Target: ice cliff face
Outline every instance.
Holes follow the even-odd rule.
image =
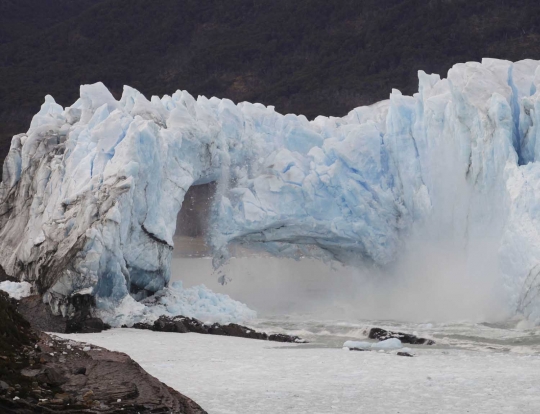
[[[393,90],[389,100],[367,107],[356,108],[343,118],[319,117],[310,122],[303,116],[280,114],[263,105],[193,97],[184,91],[149,100],[128,86],[118,102],[101,83],[82,86],[80,99],[69,108],[61,108],[49,95],[26,133],[14,137],[4,167],[0,195],[0,263],[8,273],[34,284],[54,308],[61,311],[63,298],[78,292],[92,292],[104,306],[114,306],[129,295],[139,300],[167,286],[177,215],[188,187],[213,181],[219,182],[211,219],[211,239],[217,265],[227,259],[227,244],[231,241],[249,242],[277,254],[291,256],[308,255],[348,262],[370,262],[383,267],[393,262],[410,239],[421,233],[424,240],[448,239],[471,255],[477,254],[476,246],[484,242],[495,247],[495,270],[508,295],[508,307],[538,317],[537,296],[540,268],[540,139],[540,75],[539,62],[527,60],[515,63],[484,58],[482,63],[456,64],[445,79],[419,71],[419,92],[411,98]]]

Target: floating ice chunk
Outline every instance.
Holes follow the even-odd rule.
[[[373,343],[369,342],[361,341],[346,341],[343,345],[343,347],[350,348],[367,349],[371,349]]]
[[[399,349],[403,347],[401,342],[399,339],[395,338],[392,338],[372,344],[371,348],[377,350],[386,350]]]

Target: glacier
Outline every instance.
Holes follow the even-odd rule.
[[[79,100],[64,109],[50,95],[33,118],[28,132],[14,136],[3,169],[3,180],[0,186],[0,263],[7,274],[32,284],[56,313],[69,314],[67,298],[81,293],[94,295],[99,308],[111,312],[127,303],[141,303],[168,290],[176,220],[189,187],[217,181],[208,234],[216,268],[229,259],[228,244],[245,243],[283,257],[311,257],[357,265],[392,266],[412,240],[449,242],[471,259],[471,271],[477,271],[475,259],[484,254],[480,246],[490,246],[484,258],[495,281],[505,290],[504,307],[540,323],[540,139],[540,62],[531,60],[516,62],[487,59],[452,66],[446,79],[419,71],[419,92],[409,97],[393,89],[388,100],[357,108],[342,118],[320,116],[311,121],[301,115],[281,115],[271,106],[199,96],[196,100],[186,91],[149,99],[127,85],[119,102],[102,83],[81,86]]]

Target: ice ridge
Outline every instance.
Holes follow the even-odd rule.
[[[311,121],[301,115],[281,115],[270,106],[200,96],[196,99],[184,90],[149,100],[127,85],[119,102],[102,83],[81,86],[80,97],[72,106],[63,108],[48,95],[27,132],[13,137],[0,186],[0,263],[8,274],[33,284],[57,312],[64,312],[65,297],[90,290],[106,308],[122,302],[128,295],[139,300],[165,288],[169,284],[171,255],[178,211],[190,186],[218,181],[218,190],[213,205],[209,238],[214,250],[216,267],[228,259],[228,244],[232,241],[249,243],[276,254],[295,257],[311,256],[348,263],[370,263],[382,267],[394,262],[409,240],[420,232],[425,240],[448,239],[462,247],[470,257],[478,255],[477,241],[493,246],[496,278],[506,291],[508,308],[539,319],[540,247],[540,139],[539,61],[527,60],[516,63],[486,58],[481,61],[454,65],[445,79],[419,71],[419,92],[410,97],[393,90],[388,100],[355,109],[342,118],[320,116]]]

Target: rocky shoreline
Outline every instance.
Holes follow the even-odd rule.
[[[81,296],[73,299],[69,318],[54,315],[38,294],[16,301],[0,290],[0,331],[4,332],[0,339],[0,412],[8,414],[33,413],[155,413],[206,413],[198,404],[148,374],[126,354],[110,351],[83,343],[55,337],[43,332],[76,333],[100,332],[111,327],[92,316],[92,297]],[[192,333],[238,337],[260,340],[294,343],[308,342],[296,336],[281,334],[266,334],[238,324],[206,324],[197,319],[183,316],[161,316],[153,323],[137,323],[129,328],[174,333]],[[403,343],[418,345],[434,345],[432,340],[401,332],[394,332],[374,327],[365,332],[368,337],[377,341],[398,340]],[[414,356],[404,349],[396,354],[408,357]],[[366,349],[351,347],[350,351],[361,351]]]
[[[152,377],[127,355],[52,336],[43,332],[74,333],[98,332],[111,328],[98,318],[92,317],[92,298],[83,296],[75,298],[69,318],[55,315],[38,294],[16,301],[0,290],[0,330],[6,334],[0,337],[0,412],[8,414],[61,412],[66,413],[178,413],[197,414],[206,412],[193,401]],[[238,324],[206,324],[194,318],[162,316],[152,324],[138,323],[131,328],[164,332],[209,334],[280,342],[301,343],[307,342],[296,336],[259,332]]]
[[[59,339],[32,329],[31,324],[17,312],[15,302],[4,293],[0,292],[0,329],[4,334],[0,338],[0,412],[7,414],[38,413],[51,413],[55,412],[70,413],[171,413],[204,414],[204,410],[192,400],[162,383],[147,373],[126,354],[113,352],[72,341]]]
[[[263,332],[259,332],[242,325],[231,323],[227,325],[216,323],[209,325],[205,324],[197,319],[181,316],[170,317],[166,316],[162,316],[152,324],[142,323],[135,323],[132,328],[137,329],[150,330],[160,332],[166,332],[185,333],[192,332],[202,334],[229,336],[278,342],[295,343],[307,343],[307,341],[297,336],[282,334],[268,334]],[[122,328],[129,328],[125,324]]]
[[[95,304],[91,295],[77,295],[72,298],[70,305],[73,310],[70,318],[54,315],[49,306],[45,305],[39,294],[20,299],[16,308],[20,314],[31,323],[32,328],[38,331],[65,333],[95,333],[112,328],[100,319],[92,316],[92,309]],[[130,328],[166,332],[184,333],[191,332],[203,334],[230,336],[278,342],[297,343],[304,343],[308,342],[297,336],[282,334],[268,334],[264,332],[259,332],[245,326],[233,323],[225,325],[217,323],[206,324],[197,319],[179,315],[177,316],[161,316],[153,324],[147,323],[136,323],[131,326],[123,325],[122,328]]]

